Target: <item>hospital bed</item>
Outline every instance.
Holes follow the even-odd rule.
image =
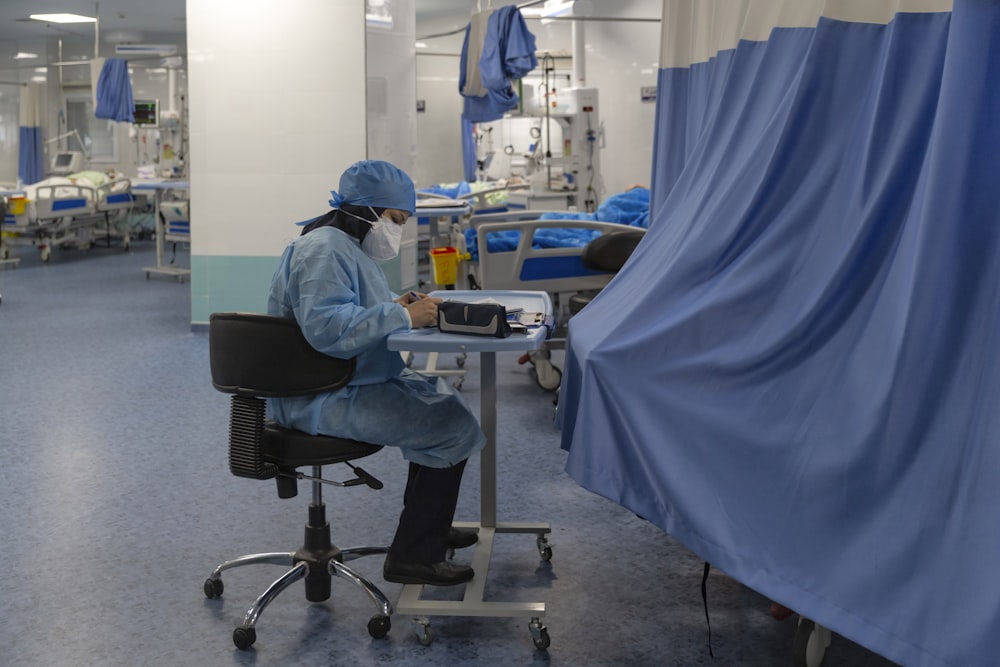
[[[458,273],[468,281],[468,287],[495,290],[545,291],[551,295],[555,313],[552,335],[546,345],[522,359],[521,363],[530,362],[535,369],[538,386],[549,391],[557,390],[561,379],[561,370],[551,364],[550,351],[565,346],[565,327],[570,315],[571,296],[582,293],[592,294],[602,288],[615,276],[616,270],[589,268],[583,258],[588,243],[604,235],[625,232],[644,235],[646,229],[618,223],[564,218],[566,212],[525,210],[472,216],[469,231],[453,236],[453,240],[459,247],[459,257],[470,257],[462,261]]]
[[[508,204],[508,197],[510,192],[530,190],[530,183],[512,183],[505,180],[499,181],[473,182],[462,181],[452,184],[441,184],[420,189],[417,193],[418,199],[425,197],[432,197],[445,198],[461,202],[469,205],[473,213],[480,214],[503,212],[511,208]]]
[[[94,185],[82,180],[54,177],[23,188],[23,197],[10,197],[8,209],[3,221],[2,251],[4,259],[10,255],[9,246],[26,245],[38,247],[43,263],[50,259],[52,248],[70,244],[83,248],[93,246],[100,235],[109,241],[114,237],[120,238],[126,251],[130,246],[130,233],[126,223],[134,202],[130,180],[126,178],[116,179],[100,185]]]
[[[505,212],[512,208],[525,208],[521,206],[511,206],[508,202],[509,193],[515,191],[525,191],[530,189],[529,183],[510,183],[506,181],[484,182],[472,182],[462,181],[457,183],[437,185],[417,190],[417,217],[419,238],[427,242],[425,247],[432,248],[446,244],[450,228],[456,225],[463,229],[468,228],[469,215]],[[437,209],[437,213],[431,213],[426,209]]]
[[[510,204],[508,198],[509,192],[530,190],[530,184],[526,183],[511,184],[507,183],[500,183],[482,189],[457,196],[456,199],[468,202],[471,206],[474,214],[484,214],[504,212],[517,207]]]

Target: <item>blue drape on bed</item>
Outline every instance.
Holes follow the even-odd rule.
[[[833,3],[793,0],[747,3],[665,0],[649,231],[624,269],[571,323],[558,414],[569,474],[583,486],[622,504],[658,525],[727,574],[832,630],[908,667],[995,665],[1000,609],[1000,276],[1000,3],[981,0],[936,3],[946,11],[893,13],[907,2]],[[704,55],[705,36],[725,35],[734,26],[732,43]],[[773,23],[760,37],[745,37],[770,19]]]
[[[18,177],[23,184],[28,185],[38,182],[44,177],[44,171],[43,148],[41,130],[41,115],[40,88],[38,84],[30,84],[21,87],[19,100]]]

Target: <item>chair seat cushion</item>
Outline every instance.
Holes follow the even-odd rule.
[[[311,435],[301,431],[282,427],[271,421],[266,421],[262,439],[262,459],[283,468],[295,468],[301,466],[319,466],[343,462],[368,456],[381,450],[383,446],[325,435]]]

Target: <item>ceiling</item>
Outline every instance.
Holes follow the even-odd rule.
[[[64,12],[93,16],[97,8],[99,21],[99,33],[105,37],[120,31],[142,33],[142,41],[155,44],[157,36],[175,35],[185,33],[186,0],[56,0],[0,0],[0,43],[27,41],[55,38],[93,40],[94,24],[47,24],[27,19],[30,14]],[[463,27],[477,6],[484,8],[514,4],[514,0],[416,0],[418,38],[427,31],[445,30]]]
[[[99,6],[99,32],[103,34],[122,30],[143,32],[145,41],[157,35],[184,33],[185,29],[186,0],[102,0],[98,3],[91,0],[1,0],[0,5],[0,42],[40,40],[59,37],[93,39],[94,24],[49,24],[28,20],[29,14],[64,12],[93,16]]]

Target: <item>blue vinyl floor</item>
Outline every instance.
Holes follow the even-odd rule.
[[[700,592],[702,562],[668,536],[626,510],[577,486],[563,471],[564,459],[553,425],[553,396],[536,386],[529,366],[516,364],[517,355],[498,354],[498,519],[551,522],[552,561],[541,561],[531,535],[498,536],[486,588],[488,599],[544,602],[551,647],[536,651],[524,619],[432,617],[433,643],[421,646],[408,618],[396,616],[386,639],[370,639],[365,626],[374,609],[365,595],[344,581],[335,579],[330,601],[308,604],[300,582],[284,593],[259,617],[256,643],[249,651],[236,650],[230,636],[254,598],[282,571],[278,566],[260,565],[226,572],[224,597],[208,601],[201,588],[217,563],[244,553],[293,550],[300,544],[309,495],[304,485],[296,499],[278,500],[273,484],[230,476],[226,458],[228,397],[211,389],[206,333],[191,331],[189,284],[168,278],[147,279],[142,269],[154,263],[153,242],[139,241],[126,253],[120,247],[56,251],[44,265],[30,248],[19,248],[20,267],[0,270],[0,407],[3,460],[0,489],[0,664],[20,667],[385,665],[726,666],[788,666],[796,620],[774,621],[768,614],[768,600],[713,569],[708,586],[714,660],[709,656],[706,620]],[[368,459],[363,466],[386,484],[382,492],[360,487],[324,491],[336,545],[387,544],[398,516],[407,466],[397,452],[387,449]],[[832,666],[885,667],[891,664],[835,634],[824,664]],[[457,519],[478,518],[479,465],[474,459],[467,468]],[[381,556],[352,562],[396,601],[400,587],[381,580]],[[470,356],[462,392],[478,412],[478,360]],[[444,600],[461,594],[461,587],[438,592]]]

